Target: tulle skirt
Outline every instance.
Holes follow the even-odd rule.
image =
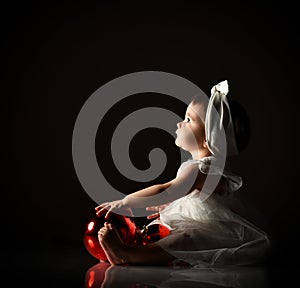
[[[233,212],[222,203],[222,198],[218,195],[213,195],[201,203],[199,196],[200,191],[196,190],[191,193],[173,202],[160,213],[160,218],[150,223],[149,226],[156,224],[164,225],[170,230],[170,234],[156,242],[158,244],[171,255],[175,256],[177,260],[186,262],[195,267],[203,267],[233,265],[256,265],[264,261],[268,254],[270,243],[269,239],[266,233],[262,230],[242,217]]]
[[[121,237],[126,244],[134,246],[144,246],[154,242],[160,245],[160,247],[176,258],[170,265],[172,266],[181,265],[189,265],[193,267],[212,267],[234,265],[256,265],[263,262],[268,254],[270,243],[268,236],[264,231],[242,217],[235,213],[222,203],[222,197],[216,195],[212,195],[204,201],[201,201],[199,197],[200,191],[196,190],[191,193],[173,202],[160,212],[160,218],[156,219],[144,227],[140,227],[134,222],[134,218],[130,218],[115,214],[110,218],[109,222],[113,223],[117,229]],[[105,223],[104,214],[100,217],[93,218],[88,222],[84,240],[85,246],[92,256],[104,261],[108,260],[99,243],[98,238],[98,231]]]

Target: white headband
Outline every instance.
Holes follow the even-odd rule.
[[[214,86],[211,90],[211,96],[208,103],[205,121],[206,140],[207,142],[208,148],[213,155],[217,157],[224,157],[227,145],[227,156],[232,156],[238,154],[238,151],[235,139],[234,129],[229,105],[228,101],[226,96],[229,92],[227,79]],[[221,136],[224,135],[224,129],[225,131],[226,139],[226,143],[224,143],[224,137]]]

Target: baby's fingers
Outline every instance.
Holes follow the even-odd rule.
[[[152,214],[148,216],[147,215],[147,219],[151,219],[159,217],[159,213],[156,213]]]
[[[106,221],[108,218],[109,220],[109,218],[113,212],[111,211],[114,209],[110,208],[107,212],[105,216]]]
[[[106,202],[107,203],[103,203],[100,205],[95,207],[96,212],[97,211],[106,206],[107,206],[108,203]]]
[[[96,212],[96,214],[99,218],[100,217],[107,212],[107,209],[104,208]]]
[[[99,218],[100,217],[105,213],[106,213],[108,209],[108,208],[111,206],[108,205],[104,206],[99,210],[96,212],[96,214]]]

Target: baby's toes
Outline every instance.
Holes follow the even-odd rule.
[[[105,235],[107,231],[107,228],[105,227],[103,227],[99,230],[98,235],[99,240],[101,238],[102,239]]]
[[[114,229],[114,226],[110,223],[108,223],[107,226],[108,229],[110,230]]]

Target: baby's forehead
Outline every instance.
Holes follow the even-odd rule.
[[[190,114],[190,115],[196,117],[200,117],[203,121],[205,118],[205,114],[206,112],[205,105],[201,103],[196,102],[198,103],[191,102],[188,106],[186,112]]]

